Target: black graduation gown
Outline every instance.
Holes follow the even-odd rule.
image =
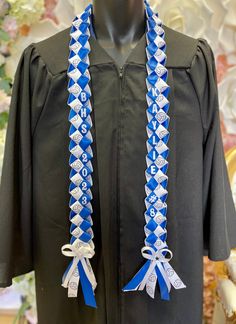
[[[23,53],[16,72],[7,133],[0,194],[0,281],[2,287],[10,285],[12,277],[35,269],[37,301],[39,324],[144,324],[201,323],[202,314],[203,270],[203,255],[208,255],[211,260],[224,260],[229,256],[230,248],[236,247],[236,215],[226,167],[220,130],[218,100],[214,57],[208,42],[201,38],[195,39],[164,26],[166,33],[168,80],[171,90],[168,98],[170,102],[169,114],[170,118],[169,160],[167,243],[173,254],[172,265],[187,287],[180,290],[171,289],[170,301],[162,301],[157,289],[154,300],[144,291],[122,292],[122,288],[133,276],[145,261],[140,251],[144,243],[144,213],[146,153],[146,74],[145,33],[128,57],[121,77],[114,61],[95,39],[91,37],[90,67],[93,111],[92,116],[93,124],[92,133],[94,140],[91,147],[94,153],[93,164],[93,226],[96,255],[90,260],[97,280],[96,297],[97,309],[85,306],[80,284],[78,298],[68,298],[66,289],[61,286],[61,278],[70,260],[61,254],[61,246],[69,241],[69,151],[69,137],[67,77],[68,59],[69,28],[43,41],[29,45]]]

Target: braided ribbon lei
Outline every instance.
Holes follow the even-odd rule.
[[[71,124],[69,131],[70,142],[69,145],[70,156],[69,163],[71,168],[69,192],[71,196],[69,203],[70,209],[70,219],[71,223],[70,232],[72,236],[70,242],[62,247],[62,253],[66,256],[73,257],[73,261],[69,265],[63,276],[62,282],[62,286],[68,289],[68,297],[77,297],[79,281],[80,279],[86,305],[97,308],[94,293],[97,283],[92,269],[89,260],[94,254],[93,232],[91,227],[93,224],[91,216],[93,211],[91,203],[92,195],[91,189],[92,183],[91,173],[94,171],[91,162],[93,155],[91,147],[93,141],[90,130],[92,126],[92,120],[90,115],[92,110],[90,99],[91,95],[89,84],[90,79],[89,66],[89,54],[90,50],[89,39],[90,35],[89,24],[89,20],[91,12],[91,3],[81,15],[76,17],[73,22],[70,33],[71,39],[69,46],[70,50],[69,59],[69,67],[67,73],[69,78],[68,87],[69,94],[68,103],[70,107],[69,120]]]
[[[146,263],[142,267],[126,286],[121,289],[124,291],[137,290],[143,290],[146,285],[147,294],[154,298],[156,284],[158,280],[160,289],[161,299],[169,300],[169,294],[171,287],[171,283],[177,290],[186,287],[169,263],[173,255],[168,248],[166,241],[167,234],[166,225],[166,220],[167,206],[166,201],[168,193],[166,189],[167,187],[168,178],[166,174],[168,166],[167,158],[169,151],[167,144],[169,137],[168,127],[170,118],[167,114],[169,107],[169,102],[167,98],[170,88],[166,83],[168,71],[165,67],[167,57],[165,53],[166,45],[164,38],[165,34],[162,25],[162,21],[159,19],[158,14],[153,12],[146,0],[145,2],[146,9],[147,27],[146,40],[147,44],[146,48],[147,60],[146,67],[148,75],[146,79],[147,91],[146,97],[148,106],[146,111],[148,122],[146,129],[148,137],[146,144],[148,152],[146,156],[147,169],[145,171],[146,180],[145,189],[146,194],[145,203],[147,209],[145,212],[146,225],[144,227],[146,237],[145,240],[145,245],[141,250],[142,256],[147,259]],[[170,254],[169,259],[165,255]]]
[[[89,4],[80,16],[76,16],[73,22],[70,33],[71,38],[69,46],[70,51],[69,58],[69,67],[67,73],[69,78],[68,87],[69,96],[68,103],[70,110],[68,119],[71,124],[69,132],[70,141],[69,146],[70,156],[69,163],[71,168],[69,192],[71,196],[69,201],[70,213],[69,217],[71,224],[70,231],[71,237],[70,244],[65,244],[61,249],[63,255],[73,258],[65,272],[62,279],[62,286],[68,289],[68,297],[77,297],[80,280],[86,305],[97,308],[94,293],[97,283],[89,260],[95,254],[94,249],[92,225],[93,225],[91,215],[93,211],[91,203],[92,195],[91,188],[93,183],[91,174],[93,170],[91,162],[93,155],[91,145],[93,141],[90,130],[92,126],[91,113],[92,109],[90,100],[91,94],[89,84],[90,80],[89,61],[90,45],[89,45],[92,4]],[[169,121],[167,113],[169,104],[167,97],[170,88],[166,83],[167,71],[164,66],[166,58],[165,52],[164,31],[161,26],[161,22],[157,15],[153,13],[148,3],[144,0],[148,31],[146,35],[147,43],[146,51],[148,60],[146,65],[148,74],[146,81],[148,91],[146,96],[148,105],[147,114],[148,120],[147,131],[149,138],[147,142],[148,153],[146,157],[147,164],[146,175],[147,181],[145,189],[147,195],[145,202],[147,209],[145,216],[146,221],[145,230],[146,237],[144,246],[141,251],[143,256],[147,259],[146,263],[128,284],[122,290],[124,291],[142,289],[146,286],[147,293],[154,298],[155,285],[158,279],[162,299],[169,299],[170,283],[177,289],[186,287],[182,282],[168,262],[173,256],[166,243],[166,214],[167,206],[165,202],[167,195],[166,185],[168,179],[166,175],[168,150],[167,144],[169,133],[167,129]],[[165,257],[167,253],[171,254],[169,258]]]

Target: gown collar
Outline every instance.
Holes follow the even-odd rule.
[[[52,36],[47,39],[33,44],[44,62],[46,63],[50,72],[54,75],[67,71],[68,67],[69,46],[68,45],[70,41],[70,26],[62,31]],[[179,68],[184,69],[190,67],[194,56],[198,50],[199,39],[195,39],[172,29],[163,24],[162,26],[165,32],[165,39],[167,47],[166,52],[167,57],[166,68]],[[89,55],[90,61],[90,66],[99,64],[114,63],[115,62],[111,56],[105,51],[94,37],[90,37],[90,42],[91,51]],[[146,62],[146,40],[144,33],[131,53],[126,62],[145,66]]]

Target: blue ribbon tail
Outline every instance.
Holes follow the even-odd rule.
[[[92,307],[97,308],[96,302],[92,286],[86,275],[81,262],[80,260],[78,263],[78,269],[80,277],[81,284],[84,297],[85,303],[85,304]]]
[[[164,279],[160,271],[157,266],[155,268],[157,276],[158,282],[159,283],[161,299],[166,300],[170,300],[170,298],[168,288]]]
[[[136,290],[136,289],[140,284],[144,277],[146,273],[147,272],[151,262],[150,260],[147,260],[145,264],[142,267],[136,274],[128,283],[128,284],[123,287],[122,290],[123,291]]]

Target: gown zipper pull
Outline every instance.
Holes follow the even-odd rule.
[[[120,78],[122,78],[123,74],[123,67],[120,67],[119,74]]]

